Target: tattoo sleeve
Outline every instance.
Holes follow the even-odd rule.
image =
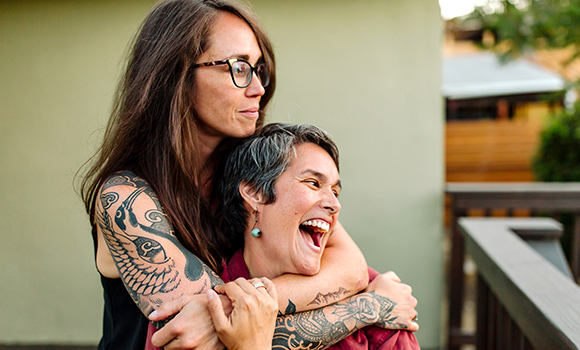
[[[146,183],[130,172],[121,172],[110,178],[101,189],[96,215],[97,223],[115,262],[121,278],[131,296],[146,316],[165,301],[173,299],[185,294],[197,294],[223,282],[219,278],[213,271],[179,243],[163,210],[157,197]],[[159,328],[167,322],[154,324]]]
[[[396,317],[392,316],[392,311],[396,304],[389,299],[377,294],[373,291],[356,295],[343,301],[322,308],[289,315],[277,317],[272,349],[280,350],[285,349],[323,349],[345,338],[353,332],[366,326],[376,324],[384,327],[401,325],[396,322]]]

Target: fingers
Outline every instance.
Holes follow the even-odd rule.
[[[410,303],[414,303],[414,306],[416,306],[417,301],[412,295],[412,288],[410,285],[403,283],[401,283],[400,282],[399,287],[402,293],[409,296],[409,300],[407,301]]]
[[[419,330],[418,318],[418,314],[416,311],[415,313],[409,324],[408,330],[414,332]]]
[[[244,307],[247,309],[256,308],[256,303],[263,304],[268,309],[274,306],[277,310],[277,291],[274,284],[268,278],[262,277],[264,278],[256,278],[249,280],[243,278],[239,278],[232,282],[219,286],[215,288],[216,292],[226,294],[231,300],[233,304],[240,303],[249,304]],[[258,285],[257,289],[254,285]],[[249,295],[253,298],[248,298]]]
[[[156,347],[165,347],[168,349],[170,348],[166,346],[175,339],[180,332],[176,331],[172,331],[170,327],[164,327],[156,332],[152,337],[151,339],[151,343]]]
[[[167,318],[180,312],[183,308],[192,299],[188,296],[182,296],[182,297],[163,303],[159,308],[148,315],[148,318],[152,321],[157,321],[164,320]],[[161,347],[166,346],[177,337],[182,334],[182,330],[177,322],[173,322],[171,327],[166,326],[156,332],[151,339],[152,344],[156,347]],[[171,347],[167,347],[169,350]]]
[[[256,279],[248,280],[241,278],[234,281],[215,288],[216,292],[225,294],[231,300],[233,309],[230,315],[226,318],[221,303],[217,302],[217,294],[208,292],[208,302],[209,310],[214,320],[215,328],[223,344],[230,349],[253,348],[270,348],[275,326],[276,313],[278,309],[277,300],[272,296],[277,296],[273,283],[267,279]]]
[[[182,297],[173,301],[164,303],[163,308],[157,310],[165,312],[175,310],[175,307],[181,308],[174,318],[152,336],[151,343],[156,347],[163,347],[167,350],[180,349],[216,349],[220,347],[219,340],[215,331],[212,318],[209,312],[208,301],[206,293],[198,295],[193,295],[186,297]],[[160,318],[164,315],[159,313],[156,318]]]
[[[165,302],[157,309],[148,315],[148,319],[152,321],[159,321],[163,320],[172,315],[176,314],[183,309],[184,305],[188,303],[192,298],[189,296],[185,295],[170,301]]]
[[[239,278],[232,282],[222,285],[217,286],[213,289],[218,293],[225,294],[233,301],[236,296],[241,297],[242,293],[248,294],[253,296],[264,295],[268,295],[275,300],[277,300],[277,291],[274,284],[267,278],[264,277],[260,278],[255,278],[248,280],[243,278]]]
[[[267,294],[272,298],[277,301],[277,291],[275,286],[273,282],[267,278],[265,277],[261,277],[263,278],[256,278],[249,280],[250,284],[252,284],[256,289],[259,292]]]
[[[403,299],[401,303],[402,313],[405,316],[402,316],[403,320],[407,323],[408,329],[410,331],[417,331],[419,328],[419,324],[416,322],[418,315],[417,311],[415,309],[418,303],[418,300],[412,296],[412,287],[409,285],[400,282],[399,286],[401,295]]]
[[[187,349],[187,350],[191,349],[202,350],[224,350],[224,345],[219,342],[219,338],[216,337],[216,341],[212,340],[203,343],[198,341],[194,342],[187,341],[181,338],[175,338],[169,343],[162,347],[165,350],[183,350]]]
[[[384,274],[384,276],[396,282],[400,283],[401,281],[401,280],[398,275],[394,272],[392,271],[388,271],[388,272]]]
[[[224,312],[221,300],[220,299],[215,291],[210,289],[206,292],[208,299],[208,308],[213,321],[215,327],[218,332],[229,329],[231,326]]]

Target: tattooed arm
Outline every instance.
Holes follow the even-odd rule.
[[[323,308],[290,315],[278,317],[273,342],[273,349],[323,349],[345,338],[355,331],[369,325],[377,325],[387,329],[405,329],[411,331],[417,331],[419,327],[416,322],[411,321],[416,315],[415,307],[417,303],[416,299],[412,297],[410,287],[392,280],[388,275],[384,274],[377,277],[369,285],[367,292],[356,295],[348,299]]]
[[[278,291],[278,304],[281,312],[285,314],[315,309],[331,304],[355,294],[366,288],[368,281],[368,273],[366,261],[361,251],[342,226],[338,223],[328,241],[322,257],[319,274],[312,276],[286,274],[273,279]]]
[[[185,294],[198,294],[222,283],[216,274],[179,243],[157,198],[148,184],[130,172],[122,172],[114,175],[102,186],[97,201],[96,212],[99,240],[97,256],[97,266],[102,274],[111,278],[120,277],[134,301],[146,316],[166,301],[175,299]],[[156,324],[158,328],[163,327],[163,321]]]
[[[411,294],[411,289],[408,285],[395,281],[387,273],[376,277],[369,285],[365,293],[358,294],[350,298],[319,309],[278,316],[273,341],[273,348],[293,350],[306,349],[323,349],[345,338],[356,330],[369,325],[376,325],[389,329],[405,329],[411,331],[418,331],[419,325],[411,319],[417,315],[415,309],[417,301]],[[175,338],[182,339],[190,335],[184,335],[183,329],[188,329],[184,314],[198,315],[204,308],[199,308],[201,296],[185,296],[177,300],[166,303],[158,311],[161,318],[165,317],[179,311],[178,315],[163,329],[154,335],[152,341],[155,346],[160,347]],[[189,349],[192,347],[176,346],[170,349]]]

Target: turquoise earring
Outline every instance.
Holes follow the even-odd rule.
[[[256,210],[254,211],[255,217],[255,222],[252,230],[251,231],[251,235],[256,238],[260,237],[262,233],[260,229],[256,227],[258,222],[258,211]]]

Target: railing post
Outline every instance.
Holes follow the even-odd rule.
[[[465,256],[465,246],[463,237],[460,232],[457,222],[458,218],[466,215],[465,210],[460,210],[455,207],[455,200],[452,199],[451,208],[451,252],[449,272],[448,296],[449,304],[448,335],[448,350],[460,350],[461,345],[453,341],[461,337],[461,327],[464,292],[464,276],[463,267]]]
[[[516,326],[514,324],[512,335],[512,349],[517,350],[524,350],[524,336],[520,329]]]
[[[496,306],[498,306],[497,325],[497,350],[512,350],[508,346],[510,332],[509,331],[509,316],[507,312],[499,300]]]
[[[571,267],[574,278],[576,282],[580,282],[580,213],[576,213],[574,217],[574,229],[571,244]]]
[[[487,344],[488,334],[487,330],[488,320],[489,315],[487,311],[489,307],[489,290],[482,277],[478,272],[477,279],[477,310],[476,333],[476,346],[477,350],[487,350],[488,348]]]
[[[488,308],[487,310],[488,314],[487,333],[488,337],[487,338],[487,350],[497,350],[496,322],[497,316],[497,300],[495,296],[490,291],[489,296]]]

